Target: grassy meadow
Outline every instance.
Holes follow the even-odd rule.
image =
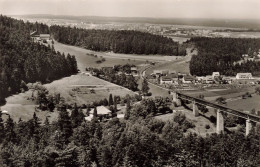
[[[48,90],[50,94],[56,93],[60,93],[61,95],[67,103],[71,104],[75,103],[80,104],[86,104],[106,98],[108,99],[110,93],[111,94],[120,96],[131,95],[135,95],[132,91],[122,87],[95,77],[82,74],[78,74],[55,81],[44,85]],[[7,98],[7,103],[0,108],[3,110],[7,110],[16,123],[20,118],[23,120],[28,120],[32,118],[35,111],[35,107],[37,106],[35,102],[28,98],[32,96],[32,91],[30,90],[23,93],[17,94]],[[45,111],[39,111],[41,112],[36,112],[38,116],[43,122],[47,116],[51,122],[56,120],[58,116],[58,111],[51,112]],[[4,115],[3,118],[7,120],[7,115]],[[72,90],[78,87],[78,91],[74,91]],[[90,90],[93,89],[94,93]]]
[[[106,66],[123,65],[128,63],[129,64],[139,65],[148,62],[162,62],[174,60],[176,59],[176,56],[169,56],[149,55],[144,55],[124,54],[120,54],[109,52],[97,52],[78,47],[62,44],[55,41],[54,46],[55,50],[60,52],[63,53],[68,54],[75,55],[76,58],[78,63],[78,67],[81,71],[85,71],[85,68],[88,67],[100,68]],[[98,60],[101,60],[103,57],[107,60],[102,63],[99,64],[95,62]],[[91,56],[88,54],[92,54],[97,55],[97,57]]]

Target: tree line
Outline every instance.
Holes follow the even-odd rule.
[[[138,87],[137,79],[132,75],[125,75],[129,72],[130,72],[131,65],[127,64],[127,65],[120,66],[122,65],[118,65],[114,67],[105,67],[101,69],[95,68],[89,68],[87,69],[93,72],[91,73],[95,73],[96,76],[103,79],[116,84],[127,88],[133,91],[137,91],[139,90]],[[121,74],[117,72],[122,72]]]
[[[136,31],[122,30],[118,31],[114,30],[96,30],[92,29],[90,30],[78,28],[67,27],[55,25],[50,27],[50,31],[55,40],[62,43],[77,46],[96,51],[113,51],[114,53],[137,54],[143,54],[150,55],[148,54],[171,55],[185,55],[186,53],[185,48],[179,47],[178,43],[169,38],[144,32]]]
[[[70,55],[65,56],[65,55],[55,51],[53,47],[48,46],[38,43],[33,42],[30,38],[30,31],[36,30],[40,33],[46,33],[49,31],[47,25],[35,23],[35,24],[30,23],[17,20],[1,15],[0,18],[0,86],[0,100],[2,104],[5,102],[5,98],[10,95],[14,93],[20,92],[26,89],[26,83],[39,81],[43,83],[49,82],[69,75],[77,73],[77,63],[75,57]]]
[[[62,167],[80,166],[89,167],[141,167],[145,166],[150,167],[167,166],[171,167],[180,166],[192,167],[211,166],[219,167],[226,166],[236,166],[240,167],[247,166],[257,167],[260,163],[260,135],[259,126],[253,130],[249,136],[245,137],[243,132],[239,131],[217,135],[213,134],[202,137],[188,131],[195,126],[182,114],[176,114],[174,118],[167,121],[163,121],[149,116],[151,113],[160,111],[160,106],[158,102],[147,99],[134,106],[130,106],[128,100],[129,114],[128,120],[114,118],[109,121],[99,121],[95,117],[90,121],[84,121],[84,115],[81,109],[74,105],[71,110],[71,115],[67,110],[66,106],[62,106],[57,121],[50,122],[47,117],[44,121],[39,119],[35,113],[29,121],[20,120],[16,124],[9,115],[4,123],[0,115],[0,166],[13,166]]]
[[[190,74],[200,76],[211,75],[213,71],[217,71],[224,75],[230,75],[232,76],[239,72],[250,72],[255,75],[259,75],[260,65],[260,61],[246,61],[240,64],[235,62],[242,60],[242,55],[247,54],[251,57],[255,56],[258,52],[260,48],[260,39],[252,39],[230,38],[215,38],[198,37],[194,38],[191,38],[190,42],[194,43],[198,51],[198,55],[193,55],[190,62]]]

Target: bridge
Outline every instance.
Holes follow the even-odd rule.
[[[159,88],[169,91],[173,94],[173,102],[178,103],[176,104],[181,105],[181,100],[186,100],[192,102],[193,106],[193,108],[192,108],[194,116],[199,116],[199,114],[198,105],[202,105],[206,106],[211,107],[217,110],[216,133],[221,134],[219,133],[224,132],[224,120],[223,113],[225,113],[233,115],[244,119],[245,121],[246,119],[246,136],[249,134],[252,128],[252,124],[253,122],[258,123],[256,122],[260,123],[260,117],[255,115],[249,114],[238,110],[232,109],[222,105],[207,101],[203,99],[190,96],[177,91],[178,92],[173,92],[171,89],[165,88],[148,81],[148,83]],[[140,74],[142,79],[146,78],[145,77],[145,71],[150,68],[154,66],[151,65],[141,70]]]
[[[238,110],[232,109],[222,105],[207,101],[203,99],[194,97],[178,92],[172,92],[173,96],[173,101],[178,104],[181,104],[181,100],[186,100],[192,102],[193,106],[193,108],[192,108],[194,116],[198,116],[199,114],[198,105],[202,105],[206,106],[211,107],[217,110],[216,133],[221,134],[219,133],[224,132],[224,122],[223,113],[231,114],[232,115],[242,118],[246,120],[246,137],[250,132],[250,131],[252,128],[252,122],[259,122],[260,124],[260,117],[255,115],[249,114]]]

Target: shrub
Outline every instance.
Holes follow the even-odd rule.
[[[145,95],[148,96],[152,96],[152,94],[153,93],[149,92]]]
[[[97,60],[96,63],[99,64],[103,62],[101,60]]]
[[[216,123],[216,117],[212,116],[209,117],[211,118],[209,118],[212,123]]]
[[[210,129],[210,125],[206,124],[208,125],[205,125],[206,130],[207,129]]]

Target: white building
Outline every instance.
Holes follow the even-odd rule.
[[[171,78],[167,76],[162,76],[160,79],[160,84],[173,84],[173,82],[172,78]]]
[[[206,84],[210,84],[214,83],[214,78],[213,77],[209,75],[210,76],[206,76],[204,79],[204,81]]]
[[[237,79],[253,79],[253,77],[251,73],[237,73],[236,78]]]
[[[50,34],[40,34],[40,39],[43,40],[50,40]]]
[[[195,78],[191,76],[187,75],[185,75],[184,77],[183,75],[182,82],[182,83],[186,84],[191,83],[196,80],[195,79]]]
[[[213,72],[212,75],[213,78],[220,77],[220,73],[218,72]]]
[[[112,111],[111,111],[105,107],[103,106],[98,106],[97,108],[96,106],[97,112],[97,117],[103,117],[108,118],[112,116]],[[89,116],[85,117],[85,120],[90,121],[92,120],[94,111],[94,108],[90,111]]]

